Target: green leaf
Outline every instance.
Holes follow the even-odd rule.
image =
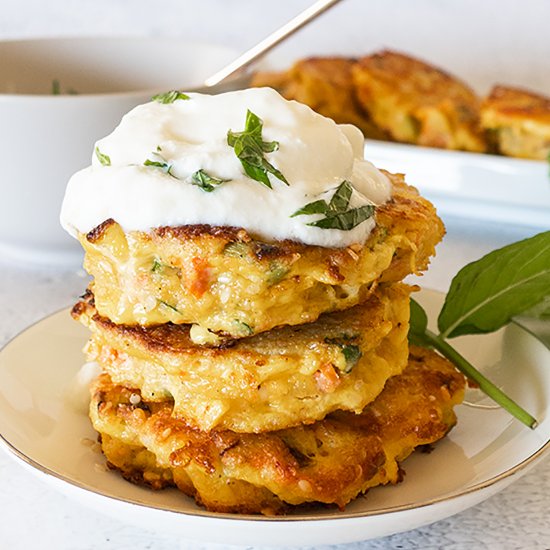
[[[59,95],[61,94],[60,83],[58,79],[53,79],[52,82],[51,94],[54,95]]]
[[[244,322],[237,319],[233,320],[239,329],[240,333],[244,336],[250,336],[254,334],[254,329],[248,324]]]
[[[153,261],[152,267],[151,270],[153,273],[157,273],[161,271],[163,267],[163,266],[161,262],[155,258]]]
[[[303,207],[292,214],[290,217],[295,217],[300,215],[323,214],[327,213],[328,207],[327,203],[323,200],[318,200],[311,203],[307,204]]]
[[[411,298],[410,303],[409,339],[409,341],[413,344],[425,347],[431,347],[431,342],[426,337],[428,320],[426,312],[418,302]]]
[[[270,263],[270,267],[267,276],[267,280],[268,284],[273,285],[278,283],[289,273],[290,269],[285,265],[278,261],[274,261]]]
[[[173,311],[177,313],[180,313],[178,309],[174,306],[165,301],[159,300],[159,304],[160,304]]]
[[[300,215],[325,214],[325,218],[306,224],[308,225],[326,229],[350,230],[372,216],[375,209],[374,205],[367,205],[347,210],[353,191],[353,187],[349,181],[345,180],[338,186],[329,203],[323,200],[318,200],[306,205],[292,214],[290,217],[294,217]]]
[[[236,242],[230,242],[224,247],[223,254],[227,256],[239,258],[245,258],[250,256],[250,249],[248,244],[238,241]]]
[[[155,161],[148,159],[143,163],[145,167],[146,166],[151,167],[158,168],[165,173],[170,174],[168,175],[173,175],[171,172],[172,166],[173,165],[165,161]]]
[[[252,179],[261,183],[269,188],[273,188],[269,180],[268,173],[272,175],[287,185],[290,185],[283,174],[277,169],[264,157],[264,153],[276,151],[279,147],[278,141],[266,142],[262,140],[262,133],[263,123],[261,119],[248,109],[245,124],[245,130],[241,132],[228,131],[227,138],[228,145],[234,149],[236,155],[240,160],[246,174]]]
[[[216,187],[230,180],[221,179],[211,176],[206,172],[201,169],[192,174],[192,184],[198,186],[203,190],[207,192],[211,192],[215,190]]]
[[[492,332],[507,324],[512,318],[532,308],[550,295],[550,231],[493,251],[477,261],[469,264],[459,271],[453,280],[438,320],[438,326],[443,338],[455,337],[460,335]]]
[[[374,212],[374,205],[366,205],[348,211],[332,215],[328,215],[324,218],[308,224],[307,225],[313,226],[325,229],[329,229],[350,230],[371,217]]]
[[[348,207],[352,194],[353,188],[350,182],[345,179],[339,186],[335,192],[328,206],[328,210],[335,213],[341,213],[345,212]]]
[[[171,91],[155,95],[150,100],[165,104],[171,104],[178,100],[189,100],[190,98],[189,96],[181,92],[176,90]]]
[[[106,166],[111,166],[111,160],[109,156],[105,154],[101,153],[101,152],[97,146],[95,148],[95,153],[101,165]]]
[[[358,362],[362,356],[362,353],[358,345],[344,345],[342,348],[342,352],[346,361],[346,368],[343,372],[347,374],[351,372]]]

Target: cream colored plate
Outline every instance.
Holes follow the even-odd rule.
[[[550,446],[550,420],[548,416],[550,397],[550,351],[517,325],[490,336],[463,338],[456,344],[464,354],[540,420],[537,430],[529,430],[501,410],[459,406],[459,425],[429,454],[416,453],[404,463],[407,476],[399,486],[372,489],[366,498],[359,498],[342,512],[335,510],[308,511],[285,517],[273,518],[209,513],[195,505],[193,501],[174,490],[155,492],[129,484],[115,473],[105,470],[103,458],[82,441],[95,438],[84,411],[86,407],[84,398],[71,395],[75,376],[82,363],[82,349],[88,332],[70,318],[68,311],[62,311],[39,322],[18,336],[0,352],[0,442],[22,465],[69,496],[110,516],[160,532],[177,534],[188,539],[229,544],[270,545],[313,545],[342,543],[369,539],[415,528],[449,516],[476,504],[501,490],[535,464]],[[440,306],[442,296],[425,290],[418,298],[430,311]],[[491,405],[478,391],[468,391],[468,400],[483,405]]]

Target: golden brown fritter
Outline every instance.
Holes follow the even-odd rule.
[[[316,322],[293,327],[284,327],[237,341],[231,346],[220,348],[207,348],[193,344],[189,336],[189,326],[168,324],[152,327],[114,325],[110,320],[97,316],[90,299],[78,303],[73,309],[73,315],[92,330],[93,335],[86,349],[88,361],[97,361],[117,384],[140,389],[145,401],[174,400],[173,414],[201,430],[208,431],[215,427],[241,432],[263,432],[315,421],[338,409],[359,412],[381,392],[387,379],[405,369],[408,353],[409,286],[398,283],[386,288],[380,288],[363,304],[342,312],[322,315]]]
[[[79,238],[86,252],[84,266],[94,278],[92,288],[98,313],[118,324],[195,323],[190,336],[196,343],[220,345],[220,338],[240,338],[267,331],[275,327],[313,322],[324,312],[346,309],[366,300],[375,282],[393,282],[425,269],[445,230],[432,204],[418,194],[417,190],[405,184],[401,175],[389,175],[393,185],[392,199],[375,210],[376,227],[365,242],[345,248],[326,248],[287,241],[267,243],[256,239],[244,229],[205,226],[162,227],[147,233],[135,231],[126,232],[111,219]]]
[[[497,151],[505,155],[524,158],[546,160],[550,153],[550,98],[525,90],[502,86],[496,86],[482,104],[481,111],[481,118],[482,126],[489,131]]]
[[[366,137],[378,139],[382,139],[386,137],[382,131],[374,125],[369,116],[358,102],[352,77],[352,70],[355,60],[341,57],[313,57],[298,61],[289,70],[284,72],[258,73],[254,75],[251,85],[258,87],[266,86],[274,88],[287,99],[296,100],[309,106],[315,111],[340,123],[350,123],[360,128]]]
[[[357,96],[362,106],[377,126],[384,130],[396,141],[411,143],[433,147],[481,152],[487,150],[479,125],[479,100],[471,89],[454,77],[433,66],[412,57],[386,50],[361,58],[353,67],[353,75]]]
[[[412,347],[409,365],[402,375],[390,378],[382,394],[360,415],[339,412],[313,424],[262,434],[239,434],[228,431],[201,432],[174,418],[170,401],[158,403],[139,401],[139,391],[113,385],[105,373],[93,385],[90,415],[94,426],[101,436],[103,450],[111,467],[119,470],[126,479],[158,488],[174,485],[211,511],[249,513],[281,513],[298,504],[317,502],[343,506],[359,494],[377,485],[399,482],[401,474],[399,465],[417,446],[432,443],[442,438],[456,422],[453,408],[463,397],[464,379],[448,362],[434,353]]]

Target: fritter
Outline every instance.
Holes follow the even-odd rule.
[[[383,51],[361,58],[353,67],[353,75],[357,96],[362,106],[377,126],[384,130],[396,141],[441,148],[481,152],[487,150],[479,124],[479,100],[472,90],[461,81],[437,68],[417,59],[393,51]]]
[[[525,90],[496,85],[482,104],[481,111],[481,118],[482,126],[489,131],[497,151],[505,155],[524,158],[546,160],[550,153],[550,98]]]
[[[211,511],[270,514],[284,512],[296,505],[317,502],[342,506],[374,486],[401,481],[402,473],[399,464],[419,445],[431,444],[445,436],[456,422],[453,407],[463,399],[464,379],[446,360],[427,350],[413,347],[408,367],[402,375],[391,378],[380,396],[359,415],[339,412],[313,424],[264,434],[239,434],[229,431],[201,432],[174,418],[170,400],[159,403],[140,401],[139,391],[113,385],[105,373],[93,385],[90,414],[93,425],[100,434],[103,451],[111,467],[118,470],[129,480],[156,488],[174,485]]]
[[[173,415],[204,431],[220,428],[241,432],[264,432],[316,421],[337,409],[359,412],[381,392],[387,379],[401,372],[406,367],[408,351],[409,286],[397,283],[377,290],[363,304],[345,311],[323,315],[314,323],[292,327],[284,327],[241,340],[228,347],[210,348],[192,344],[188,326],[168,324],[155,327],[126,326],[116,325],[96,314],[91,297],[75,306],[72,314],[90,328],[94,334],[87,346],[87,360],[98,362],[117,384],[140,389],[145,401],[174,400]]]
[[[287,99],[296,100],[309,106],[315,111],[340,123],[349,123],[358,127],[367,138],[384,139],[385,135],[372,121],[366,111],[362,108],[357,99],[352,76],[352,69],[355,59],[336,57],[313,57],[298,61],[288,71],[280,72],[261,72],[254,75],[251,85],[259,87],[266,86],[274,88]]]
[[[84,267],[95,278],[91,286],[99,314],[118,324],[194,323],[191,336],[196,343],[220,345],[220,338],[241,338],[285,325],[297,325],[314,321],[324,312],[346,309],[364,301],[372,291],[373,283],[401,281],[406,275],[424,270],[445,230],[432,204],[418,194],[417,190],[405,184],[401,175],[389,175],[393,185],[393,199],[375,210],[376,226],[366,242],[344,248],[327,248],[286,241],[267,243],[256,239],[243,229],[202,225],[157,228],[149,232],[130,231],[126,233],[114,220],[108,220],[79,239],[86,252]]]

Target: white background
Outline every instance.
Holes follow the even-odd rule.
[[[361,55],[384,47],[398,49],[420,56],[463,78],[484,94],[493,83],[499,82],[525,86],[550,94],[550,3],[544,0],[345,0],[281,47],[270,57],[283,66],[292,60],[306,55],[323,54]],[[0,39],[46,36],[105,35],[136,35],[175,36],[229,45],[240,51],[248,48],[310,4],[312,0],[0,0]]]

